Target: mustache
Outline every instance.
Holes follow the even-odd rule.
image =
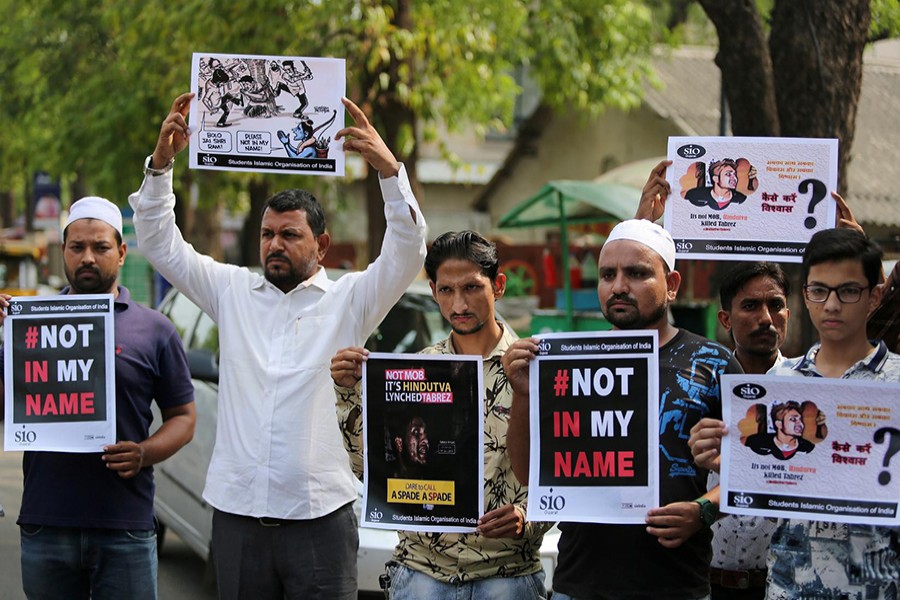
[[[769,325],[771,326],[761,327],[754,331],[750,334],[751,336],[774,335],[778,335],[777,330],[773,326]]]
[[[474,318],[474,314],[466,312],[467,313],[451,313],[450,316],[451,319],[459,317],[463,317]]]
[[[274,259],[288,260],[286,255],[284,253],[280,252],[274,252],[269,254],[266,258],[267,263]]]
[[[635,298],[632,297],[627,294],[613,294],[607,301],[607,307],[616,302],[628,304],[633,306],[637,306],[637,302]]]
[[[76,276],[85,273],[91,273],[99,275],[100,273],[99,269],[95,266],[84,266],[79,268],[75,271]]]

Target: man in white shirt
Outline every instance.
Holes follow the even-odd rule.
[[[425,223],[404,170],[355,103],[342,100],[357,126],[341,129],[334,139],[345,138],[344,150],[359,152],[380,175],[387,227],[381,254],[365,271],[330,281],[320,263],[330,244],[321,207],[308,192],[287,189],[268,199],[261,226],[260,255],[264,275],[202,255],[185,242],[175,223],[172,167],[175,155],[187,146],[189,133],[185,119],[193,94],[179,95],[163,123],[156,148],[145,164],[145,178],[140,189],[130,196],[139,247],[152,266],[218,323],[220,340],[220,373],[217,436],[203,497],[214,509],[212,550],[216,565],[220,598],[302,599],[356,599],[357,522],[351,507],[357,493],[338,427],[328,362],[340,347],[361,346],[421,269],[425,253]]]
[[[787,301],[790,291],[790,283],[784,271],[776,262],[742,262],[731,267],[721,282],[719,289],[721,307],[717,319],[734,340],[734,354],[745,373],[763,374],[785,359],[779,351],[785,340],[790,312]],[[765,597],[766,556],[775,523],[765,518],[742,515],[726,515],[713,524],[712,559],[710,568],[711,600],[760,600]],[[719,484],[718,473],[710,473],[709,488]]]

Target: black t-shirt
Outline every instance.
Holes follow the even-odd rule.
[[[770,455],[779,460],[789,460],[798,452],[810,453],[815,447],[813,443],[801,437],[798,440],[798,447],[788,452],[779,448],[775,441],[774,434],[768,433],[758,433],[748,437],[745,445],[750,448],[756,453],[762,455]]]
[[[742,193],[732,189],[732,197],[729,203],[724,206],[720,207],[717,201],[712,195],[712,188],[703,187],[699,187],[686,191],[685,198],[695,206],[709,208],[715,210],[723,210],[732,204],[738,204],[742,203],[746,200],[746,196]]]
[[[656,537],[647,533],[644,525],[619,525],[572,523],[560,523],[562,534],[559,543],[559,563],[554,575],[554,589],[579,599],[592,600],[643,598],[682,600],[702,597],[709,593],[708,571],[711,558],[711,532],[707,529],[702,529],[678,548],[668,549],[660,545]],[[695,466],[687,444],[690,428],[704,417],[721,418],[720,376],[725,373],[742,373],[741,368],[730,352],[721,345],[681,329],[674,339],[660,349],[660,410],[659,414],[660,462],[660,501],[662,506],[679,501],[689,501],[705,494],[708,472]]]

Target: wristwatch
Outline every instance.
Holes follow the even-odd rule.
[[[705,528],[711,527],[716,521],[718,517],[718,507],[708,499],[703,497],[692,500],[700,506],[700,518],[701,522]]]
[[[173,169],[174,163],[174,157],[165,165],[161,168],[158,169],[152,168],[150,166],[152,159],[152,155],[146,158],[144,165],[144,174],[154,176],[154,177],[163,175],[167,173]]]

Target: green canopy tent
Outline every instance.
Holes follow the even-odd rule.
[[[568,225],[606,222],[615,224],[633,217],[640,200],[641,190],[634,187],[618,183],[565,180],[550,181],[535,195],[515,207],[500,219],[497,225],[501,228],[514,228],[548,226],[559,226],[562,251],[562,264],[566,310],[566,324],[570,331],[574,325],[574,321],[571,282],[569,276]]]

